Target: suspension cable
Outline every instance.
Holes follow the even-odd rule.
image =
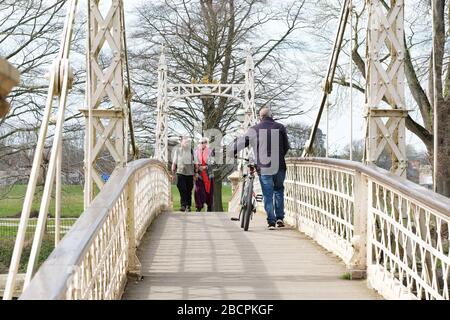
[[[133,122],[132,116],[131,101],[131,95],[132,97],[131,88],[130,72],[129,69],[127,43],[126,30],[124,12],[124,7],[121,11],[121,15],[123,35],[125,58],[125,68],[127,80],[127,92],[125,92],[126,96],[126,100],[128,111],[128,126],[129,126],[131,142],[133,157],[134,160],[137,160],[139,156],[139,151],[137,147]]]
[[[324,84],[322,97],[319,109],[312,130],[303,150],[302,157],[309,156],[312,152],[312,148],[318,129],[319,124],[326,104],[327,96],[332,92],[332,86],[339,56],[341,49],[349,14],[349,0],[345,0],[341,10],[340,18],[335,40],[331,56],[329,62],[327,73]]]

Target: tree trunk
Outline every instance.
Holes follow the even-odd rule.
[[[433,31],[434,35],[433,47],[436,52],[433,52],[434,58],[434,63],[430,73],[434,79],[433,94],[434,96],[432,100],[437,109],[437,150],[433,150],[437,155],[437,164],[435,168],[436,172],[436,181],[434,181],[436,188],[436,192],[448,197],[450,196],[450,128],[449,101],[443,98],[443,85],[442,80],[445,43],[445,24],[444,20],[445,14],[445,0],[436,0],[433,13],[434,19]]]
[[[436,192],[445,196],[450,197],[450,137],[450,105],[449,101],[442,101],[439,106],[438,123],[438,146],[437,155],[436,182]]]
[[[213,211],[218,212],[223,212],[222,197],[222,181],[219,176],[214,180],[214,196]]]

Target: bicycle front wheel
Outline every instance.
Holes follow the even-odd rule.
[[[245,223],[246,207],[245,205],[242,205],[240,211],[241,227],[242,228],[244,228]]]
[[[244,212],[243,211],[244,216],[243,220],[244,224],[243,229],[244,227],[244,231],[248,231],[249,227],[249,225],[253,209],[252,199],[253,189],[253,183],[250,183],[248,187],[246,198],[246,204]]]

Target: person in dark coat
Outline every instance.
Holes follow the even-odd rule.
[[[286,128],[280,123],[274,121],[271,110],[267,107],[263,107],[260,111],[260,122],[248,130],[245,135],[237,139],[232,149],[235,157],[239,151],[247,147],[251,147],[256,157],[256,164],[264,199],[264,207],[267,214],[268,229],[272,230],[276,227],[284,227],[284,218],[285,214],[284,207],[284,183],[286,172],[286,167],[285,156],[290,148]]]

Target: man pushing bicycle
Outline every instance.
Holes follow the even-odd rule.
[[[278,122],[274,121],[271,110],[265,106],[259,111],[260,122],[256,125],[248,129],[244,136],[238,138],[234,144],[232,149],[234,157],[242,150],[247,147],[252,147],[256,160],[257,171],[264,199],[264,207],[267,214],[268,230],[274,230],[275,226],[280,227],[284,227],[284,183],[286,172],[286,166],[285,157],[290,147],[285,126]]]

